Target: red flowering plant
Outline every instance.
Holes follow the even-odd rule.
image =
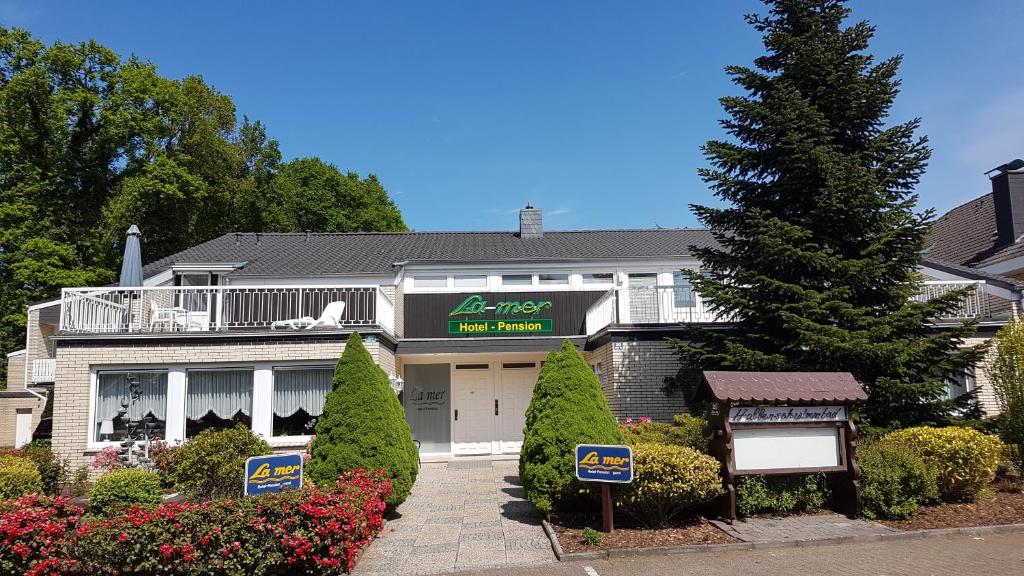
[[[111,446],[98,451],[94,457],[91,465],[93,469],[107,472],[123,466],[119,458],[120,448],[116,446]]]
[[[83,508],[73,505],[69,498],[52,498],[31,494],[12,500],[0,501],[0,574],[20,575],[25,574],[31,576],[64,572],[73,564],[63,559],[63,552],[69,538],[75,531],[84,512]]]
[[[338,479],[337,486],[329,491],[315,488],[236,500],[221,500],[195,504],[165,504],[151,511],[136,507],[129,508],[118,516],[89,522],[78,529],[74,546],[68,551],[81,574],[149,573],[210,575],[289,574],[338,574],[352,570],[358,555],[383,528],[384,499],[390,492],[390,483],[382,474],[354,471]]]

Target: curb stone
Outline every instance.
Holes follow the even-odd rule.
[[[1024,524],[1013,524],[986,526],[928,529],[856,536],[769,542],[741,542],[722,544],[688,545],[633,549],[627,548],[588,552],[566,553],[562,550],[553,528],[547,520],[541,520],[544,530],[550,540],[556,558],[560,561],[592,560],[622,558],[736,551],[759,549],[824,546],[842,544],[869,543],[890,540],[913,540],[958,535],[974,536],[979,535],[1018,532],[1024,532]]]

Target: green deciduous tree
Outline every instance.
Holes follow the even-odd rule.
[[[580,444],[623,444],[622,431],[609,409],[599,379],[570,341],[565,341],[559,353],[552,350],[543,366],[526,413],[524,441],[520,455],[519,471],[527,497],[543,514],[561,508],[571,507],[589,490],[575,478],[575,445]]]
[[[866,22],[843,25],[850,11],[843,0],[767,0],[768,15],[747,15],[747,20],[763,37],[766,54],[755,59],[753,67],[729,66],[726,71],[745,94],[720,99],[728,117],[721,122],[730,139],[710,141],[702,148],[712,167],[699,171],[724,206],[693,206],[698,218],[713,232],[720,246],[694,249],[703,266],[702,274],[689,273],[690,280],[712,310],[736,321],[731,329],[720,331],[695,329],[677,346],[689,381],[700,369],[850,371],[867,387],[870,397],[866,412],[874,426],[897,426],[944,421],[953,406],[944,398],[947,378],[978,360],[980,349],[959,347],[975,328],[969,323],[938,331],[928,320],[955,309],[965,292],[959,290],[927,302],[913,301],[920,279],[917,272],[932,212],[916,213],[914,189],[930,155],[926,138],[915,136],[919,120],[887,126],[885,122],[898,91],[899,56],[876,62],[866,51],[875,29]]]
[[[106,284],[116,279],[125,231],[133,223],[142,229],[144,258],[151,261],[230,231],[349,231],[406,230],[400,214],[375,176],[360,179],[314,159],[294,160],[280,179],[281,152],[262,124],[244,117],[239,125],[233,100],[193,74],[180,80],[160,77],[154,64],[133,57],[125,59],[94,41],[45,45],[23,30],[0,27],[0,352],[9,352],[24,345],[25,304],[58,295],[61,287]],[[0,354],[0,387],[5,383],[6,354]]]
[[[392,494],[385,500],[390,507],[395,508],[408,497],[418,472],[418,452],[398,396],[390,386],[388,376],[373,360],[358,334],[353,333],[349,338],[334,375],[333,388],[327,395],[322,415],[317,422],[316,435],[311,448],[312,458],[307,467],[307,473],[314,482],[332,485],[342,473],[357,469],[385,472],[391,480]]]
[[[1014,319],[998,331],[993,361],[984,369],[1001,410],[1000,419],[1002,431],[1006,441],[1016,447],[1015,459],[1019,468],[1024,469],[1024,320]]]

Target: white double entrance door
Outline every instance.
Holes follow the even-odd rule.
[[[465,455],[517,453],[522,445],[526,410],[531,400],[533,387],[539,373],[540,361],[499,362],[494,361],[485,363],[457,363],[452,366],[452,447],[454,455]]]

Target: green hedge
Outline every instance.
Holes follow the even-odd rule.
[[[392,509],[408,497],[418,472],[418,453],[400,401],[391,386],[387,375],[373,360],[358,334],[353,333],[349,338],[334,375],[333,389],[328,393],[322,415],[318,420],[315,437],[311,449],[312,458],[307,467],[308,476],[319,484],[332,484],[341,474],[358,469],[384,471],[391,482],[392,493],[385,500]]]
[[[146,508],[154,508],[163,501],[163,494],[158,474],[146,470],[134,468],[122,468],[110,471],[99,478],[89,495],[88,510],[94,514],[101,514],[113,512],[119,509],[133,505],[139,505]]]
[[[933,428],[929,427],[915,427],[892,432],[883,437],[881,442],[899,444],[913,451],[937,471],[939,497],[945,500],[974,500],[980,492],[992,482],[1004,451],[1002,442],[997,437],[984,434],[976,430],[958,427]]]
[[[688,447],[653,443],[642,443],[632,446],[634,461],[634,480],[630,485],[623,487],[623,492],[617,499],[617,506],[640,522],[650,526],[660,525],[699,505],[707,503],[723,492],[719,461],[714,458]]]
[[[649,422],[643,422],[623,424],[622,427],[625,440],[630,444],[655,443],[689,447],[700,452],[707,452],[707,441],[704,436],[707,425],[706,419],[688,414],[678,414],[673,419],[673,423]]]
[[[823,508],[828,496],[824,475],[819,474],[810,475],[762,476],[741,476],[737,483],[737,509],[740,516],[748,517],[763,513],[784,514],[815,511]]]
[[[187,440],[176,452],[176,467],[173,472],[174,486],[192,500],[206,500],[218,498],[237,498],[243,495],[245,462],[249,457],[272,454],[271,448],[266,442],[242,424],[229,429],[206,429],[196,436]]]
[[[527,498],[542,514],[570,506],[588,489],[575,479],[574,466],[574,449],[577,444],[623,444],[622,431],[609,410],[598,379],[577,350],[569,341],[565,341],[560,352],[551,351],[542,369],[526,414],[525,436],[520,456],[519,470]]]
[[[857,455],[860,470],[864,516],[871,518],[908,518],[917,512],[919,504],[934,500],[938,497],[937,472],[914,451],[898,443],[881,443],[877,442],[858,448]]]
[[[42,493],[42,483],[40,473],[32,460],[22,456],[5,455],[0,457],[0,499],[7,499],[16,498],[25,494]]]

